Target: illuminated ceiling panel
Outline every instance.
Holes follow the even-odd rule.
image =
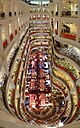
[[[24,1],[30,4],[37,5],[42,5],[40,4],[45,5],[49,4],[50,0],[26,0]]]

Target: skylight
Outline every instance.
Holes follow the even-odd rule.
[[[37,5],[45,5],[49,4],[50,0],[26,0],[24,1],[30,4]]]

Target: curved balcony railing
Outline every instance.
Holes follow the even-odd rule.
[[[69,77],[65,75],[66,74],[60,71],[54,70],[53,68],[52,72],[53,74],[56,78],[61,80],[67,87],[70,92],[74,86]]]
[[[73,67],[69,62],[65,61],[65,59],[61,59],[55,58],[54,61],[55,65],[59,68],[68,73],[69,73],[69,74],[74,81],[76,81],[78,79],[79,75],[75,68],[74,69],[74,65]]]
[[[77,108],[78,108],[78,103],[77,103],[77,100],[78,100],[78,95],[77,95],[77,92],[75,92],[75,95],[74,94],[70,94],[71,95],[71,101],[73,105],[70,114],[68,117],[66,121],[66,123],[69,121],[69,122],[75,118],[75,115],[77,111]],[[55,74],[54,75],[56,75],[56,77],[58,77],[60,80],[62,80],[64,83],[66,83],[67,86],[68,87],[68,84],[71,91],[71,88],[73,88],[73,87],[71,87],[71,85],[69,85],[69,83],[66,83],[66,82],[68,82],[68,79],[66,79],[66,77],[63,76],[62,78],[62,73],[60,78],[60,75],[58,75],[58,74],[60,74],[60,72],[59,73],[57,73],[57,75]],[[75,87],[76,90],[76,87]],[[75,99],[75,98],[77,98]],[[58,77],[59,76],[59,77]]]
[[[11,57],[12,58],[9,58],[8,62],[8,66],[9,72],[11,70],[14,60],[18,52],[19,48],[18,46],[14,51],[14,52]]]
[[[76,48],[71,47],[70,49],[67,45],[67,48],[63,43],[62,46],[60,44],[60,48],[55,42],[54,47],[55,45],[55,50],[59,53],[66,56],[70,58],[78,64],[79,67],[80,65],[80,57],[76,50],[74,49]]]
[[[70,93],[70,91],[69,94],[70,95],[65,94],[67,95],[65,96],[70,96],[70,100],[69,98],[66,102],[67,103],[66,106],[67,104],[63,117],[62,115],[61,119],[61,121],[62,119],[65,124],[71,116],[74,111],[76,112],[76,110],[74,110],[72,106],[74,98],[71,98],[71,97],[72,95]],[[66,79],[55,76],[57,75],[53,73],[53,75],[65,83],[65,84],[68,88],[69,91],[71,90],[71,88],[69,84],[67,83]],[[78,104],[76,107],[77,109]],[[67,78],[67,80],[68,80],[68,79]]]

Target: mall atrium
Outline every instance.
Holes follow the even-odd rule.
[[[60,127],[63,128],[80,128],[80,68],[80,0],[0,0],[0,128],[56,128]]]

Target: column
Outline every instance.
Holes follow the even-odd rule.
[[[3,46],[2,41],[1,29],[2,25],[0,23],[0,55],[3,56],[4,54]]]
[[[76,42],[79,43],[80,43],[80,0],[78,0],[78,18],[77,31]]]
[[[59,5],[58,14],[58,35],[59,37],[61,32],[62,26],[61,16],[62,8],[62,0],[59,0],[58,7]]]
[[[10,43],[9,30],[9,20],[8,20],[5,27],[5,32],[6,38],[8,41],[8,43]]]
[[[4,63],[3,64],[7,75],[9,75],[8,67],[7,60],[7,58],[6,60],[4,56]]]

